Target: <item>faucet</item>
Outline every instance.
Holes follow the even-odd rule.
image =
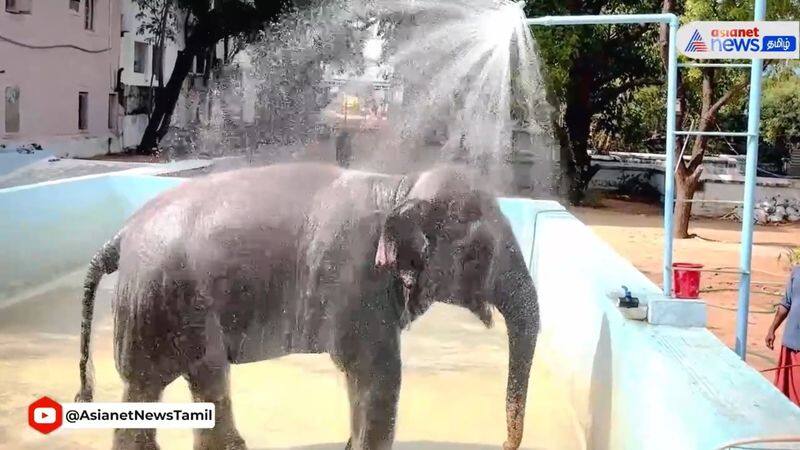
[[[622,285],[622,289],[624,290],[624,296],[618,298],[618,306],[622,308],[635,308],[639,306],[639,299],[632,296],[630,291],[627,286]]]

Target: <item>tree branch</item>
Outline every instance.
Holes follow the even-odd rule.
[[[701,176],[704,169],[704,168],[701,163],[691,171],[691,176],[690,174],[689,181],[690,185],[696,185],[699,181]]]
[[[702,166],[703,159],[705,151],[704,147],[698,152],[692,155],[687,168],[689,172],[696,172],[697,168]]]
[[[661,80],[649,77],[643,77],[629,80],[617,86],[606,88],[600,88],[593,97],[597,101],[593,102],[595,110],[600,110],[611,101],[628,91],[640,87],[658,84]]]
[[[733,86],[726,92],[714,103],[710,106],[707,112],[710,115],[716,115],[719,109],[723,106],[736,95],[737,95],[745,90],[748,90],[749,80],[744,78]]]

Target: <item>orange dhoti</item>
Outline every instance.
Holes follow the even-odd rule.
[[[800,351],[793,350],[785,346],[781,346],[777,369],[774,382],[777,388],[783,392],[791,401],[800,406]]]

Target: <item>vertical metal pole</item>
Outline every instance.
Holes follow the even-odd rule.
[[[742,229],[740,259],[740,276],[735,349],[736,353],[745,361],[746,353],[749,305],[750,296],[751,264],[754,218],[754,209],[758,154],[761,102],[762,60],[753,58],[751,67],[748,115],[748,133],[742,222]],[[754,21],[764,20],[767,0],[755,0],[754,11]]]
[[[669,24],[669,42],[667,72],[667,96],[666,143],[665,147],[666,159],[664,171],[664,243],[663,266],[663,292],[665,296],[671,297],[672,285],[671,269],[673,252],[673,225],[675,178],[674,178],[676,135],[677,79],[677,72],[678,68],[677,59],[676,36],[679,23],[677,17],[673,17]]]

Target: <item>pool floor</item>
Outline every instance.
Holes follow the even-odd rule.
[[[429,450],[487,450],[500,448],[505,435],[504,403],[507,356],[505,328],[501,317],[496,315],[494,328],[487,329],[465,309],[437,304],[403,335],[403,377],[395,448]],[[61,402],[71,401],[79,386],[78,375],[81,282],[82,274],[78,272],[62,287],[0,310],[0,445],[0,449],[110,449],[112,430],[59,430],[50,435],[42,435],[27,426],[27,404],[45,394]],[[296,448],[310,450],[343,449],[348,436],[348,407],[344,377],[334,366],[327,355],[295,355],[274,360],[234,366],[232,370],[233,407],[238,428],[251,450]],[[523,449],[582,449],[585,441],[569,412],[562,407],[568,394],[553,387],[559,385],[546,370],[534,363]],[[104,278],[97,295],[92,348],[96,374],[95,402],[121,400],[122,386],[113,363],[110,301],[115,281],[114,275]],[[191,430],[160,430],[157,438],[163,450],[191,449]],[[187,402],[191,399],[186,384],[181,378],[167,388],[162,401]]]

